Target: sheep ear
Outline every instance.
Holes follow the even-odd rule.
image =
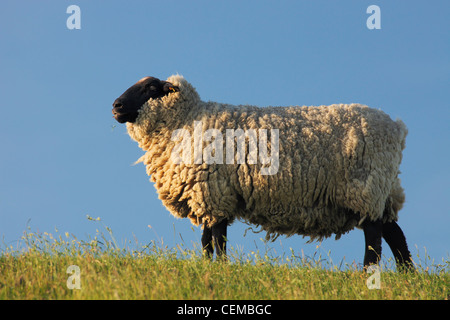
[[[173,85],[172,83],[168,82],[165,81],[163,87],[164,94],[165,93],[177,92],[179,91],[179,87]]]

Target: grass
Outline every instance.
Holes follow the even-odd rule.
[[[395,272],[389,269],[380,273],[380,289],[369,289],[366,283],[370,275],[352,266],[332,266],[320,257],[298,257],[292,252],[291,256],[275,257],[257,252],[246,254],[232,248],[229,251],[230,261],[210,261],[203,258],[200,249],[187,250],[182,247],[168,248],[154,242],[137,249],[119,248],[110,229],[106,227],[109,237],[98,231],[95,237],[87,240],[80,240],[69,234],[54,236],[48,233],[25,232],[20,245],[16,248],[6,247],[0,252],[0,300],[13,299],[236,299],[410,299],[449,299],[450,261],[445,259],[439,264],[423,261],[418,257],[417,271],[407,273]],[[80,271],[79,278],[80,289],[68,289],[68,277],[77,278],[71,273],[67,273],[67,268],[72,265],[78,266]],[[77,284],[76,280],[69,282],[69,286]]]

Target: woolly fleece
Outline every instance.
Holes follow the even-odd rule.
[[[401,120],[394,121],[382,111],[358,104],[311,107],[260,107],[244,105],[238,106],[213,102],[203,102],[193,86],[180,75],[175,75],[166,79],[181,90],[159,99],[151,99],[142,106],[135,123],[127,123],[128,133],[146,153],[137,162],[143,162],[163,204],[176,217],[183,218],[188,217],[194,225],[204,224],[211,226],[225,218],[231,223],[236,218],[261,227],[267,234],[267,239],[274,238],[280,234],[289,235],[298,234],[315,239],[322,239],[335,234],[336,238],[358,226],[367,218],[373,221],[381,219],[385,222],[396,221],[405,199],[398,175],[407,133],[407,128]],[[175,164],[171,158],[171,152],[177,141],[172,141],[172,132],[177,129],[187,129],[193,137],[194,121],[202,121],[204,133],[209,128],[219,129],[225,138],[225,129],[279,129],[279,168],[276,175],[261,175],[261,164]],[[210,143],[203,142],[203,147]]]

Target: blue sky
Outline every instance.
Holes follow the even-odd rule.
[[[161,237],[170,248],[183,241],[188,246],[200,240],[202,230],[191,227],[189,221],[175,219],[162,207],[142,165],[132,165],[143,153],[127,135],[125,126],[117,124],[111,114],[112,103],[125,89],[144,76],[153,76],[164,79],[175,73],[181,74],[196,87],[202,99],[238,104],[271,105],[317,105],[339,103],[361,103],[384,110],[393,118],[401,118],[410,129],[401,169],[401,177],[407,199],[398,221],[405,233],[413,255],[425,252],[438,262],[449,253],[450,173],[448,167],[450,152],[450,24],[448,20],[450,1],[128,1],[16,1],[2,0],[0,4],[0,88],[1,95],[0,155],[0,234],[2,245],[14,245],[29,224],[32,230],[69,232],[81,238],[95,235],[96,224],[86,219],[86,215],[102,218],[104,224],[111,227],[120,244],[135,238],[143,244]],[[297,254],[313,255],[315,251],[326,255],[330,250],[333,261],[362,262],[364,239],[361,230],[354,230],[337,241],[326,239],[317,250],[318,243],[307,244],[301,236],[281,237],[270,246],[279,252],[293,248]],[[244,233],[246,225],[238,222],[229,229],[230,244],[248,252],[256,248],[264,249],[260,234]],[[66,8],[74,3],[81,8],[81,30],[68,30]],[[381,8],[381,30],[368,30],[366,8],[374,3]],[[390,258],[390,250],[385,244],[383,253]]]

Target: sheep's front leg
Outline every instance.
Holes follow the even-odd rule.
[[[216,256],[217,258],[226,259],[226,248],[227,234],[227,230],[228,220],[224,219],[212,227],[212,239],[214,247],[216,252]]]
[[[211,227],[205,226],[203,231],[202,240],[201,238],[202,244],[203,252],[206,257],[212,259],[214,251],[215,249],[217,258],[226,258],[226,245],[227,227],[228,221],[225,219]]]
[[[208,227],[205,224],[201,240],[202,244],[203,254],[204,254],[206,258],[212,259],[214,251],[212,240],[212,228]]]
[[[407,246],[407,242],[402,230],[396,222],[391,222],[389,223],[384,223],[382,229],[383,237],[388,244],[396,260],[397,266],[400,269],[406,268],[407,269],[414,269],[412,261],[410,252]]]
[[[381,246],[383,225],[381,220],[375,221],[369,221],[367,218],[363,223],[363,227],[365,239],[365,246],[364,267],[367,267],[372,264],[377,264],[381,257]]]

